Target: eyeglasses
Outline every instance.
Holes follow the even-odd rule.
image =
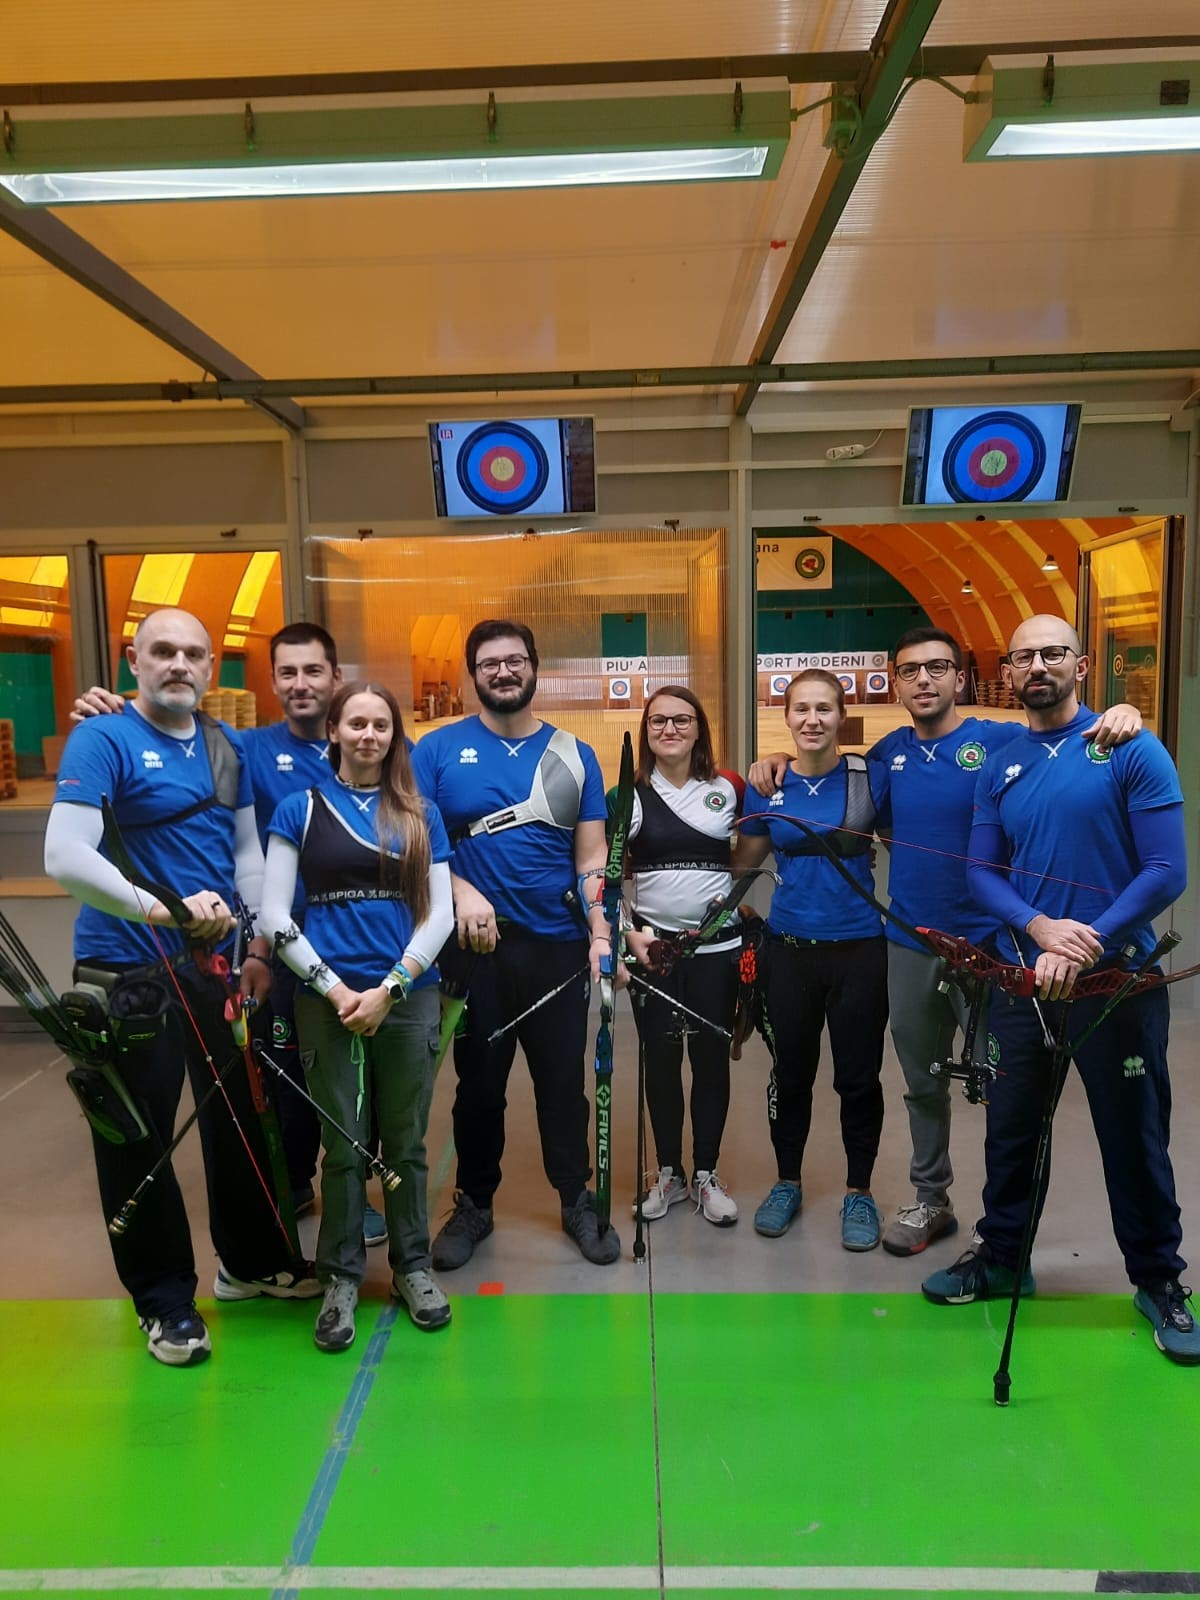
[[[1071,647],[1059,644],[1036,648],[1022,648],[1010,652],[1007,658],[1011,667],[1020,670],[1028,669],[1039,655],[1045,666],[1055,666],[1062,663],[1068,654],[1079,656],[1080,653]]]
[[[502,668],[507,668],[510,672],[517,673],[524,669],[530,662],[530,657],[526,654],[515,654],[502,658],[487,660],[477,660],[475,667],[475,673],[481,673],[487,677],[496,677]]]
[[[895,667],[896,676],[903,681],[914,681],[923,670],[932,679],[940,679],[952,670],[957,670],[955,663],[951,659],[937,658],[929,661],[919,662],[906,662]]]
[[[647,717],[647,726],[655,732],[661,732],[670,723],[679,733],[685,733],[692,727],[696,720],[695,716],[691,714],[666,715],[662,714],[653,714]]]

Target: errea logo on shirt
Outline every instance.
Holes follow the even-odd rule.
[[[771,797],[769,803],[769,807],[780,808],[785,804],[785,797],[782,789],[777,789]]]
[[[901,752],[893,756],[890,770],[897,773],[904,770],[906,763],[906,755]]]
[[[459,760],[460,764],[478,764],[478,751],[473,747],[465,747],[460,750]]]
[[[978,770],[986,761],[987,753],[985,748],[979,743],[971,741],[960,746],[956,752],[955,759],[958,765],[965,770],[970,771]]]
[[[142,751],[141,756],[146,770],[163,769],[163,762],[161,756],[157,751],[148,748]]]
[[[1015,763],[1006,767],[1005,772],[1005,777],[1006,783],[1010,783],[1018,777],[1022,770],[1021,763]]]
[[[276,755],[276,766],[278,772],[290,774],[294,769],[294,761],[292,756],[284,751]]]

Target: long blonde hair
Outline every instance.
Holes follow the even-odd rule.
[[[399,706],[393,694],[382,684],[364,680],[353,680],[342,685],[333,696],[326,726],[332,736],[348,700],[358,694],[373,694],[385,702],[392,716],[392,742],[382,758],[376,828],[379,842],[381,884],[400,889],[416,926],[426,920],[430,906],[429,883],[431,852],[424,802],[416,789]],[[335,772],[340,768],[341,746],[330,739],[329,761]]]

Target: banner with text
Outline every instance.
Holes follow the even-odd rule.
[[[761,536],[756,539],[756,582],[758,591],[793,591],[801,589],[829,589],[833,587],[833,537],[828,534],[793,538],[774,538]]]

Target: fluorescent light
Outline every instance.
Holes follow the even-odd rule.
[[[1148,50],[1129,52],[1123,59],[1095,58],[1012,57],[985,61],[973,84],[964,109],[964,159],[968,161],[1166,153],[1200,150],[1200,57],[1182,58]]]
[[[413,97],[397,102],[367,96],[349,103],[277,102],[26,109],[12,125],[9,146],[0,157],[0,184],[26,205],[449,191],[750,180],[776,177],[791,133],[791,107],[788,86],[759,84],[738,95],[665,87],[651,95],[581,93],[570,100]]]
[[[1156,153],[1200,150],[1200,116],[1190,118],[1050,123],[1005,127],[987,152],[989,158]]]
[[[48,173],[0,177],[0,183],[27,205],[57,205],[109,201],[298,197],[322,195],[567,187],[758,178],[762,175],[769,151],[766,145],[734,149],[704,149],[590,154],[343,163],[84,173]]]

